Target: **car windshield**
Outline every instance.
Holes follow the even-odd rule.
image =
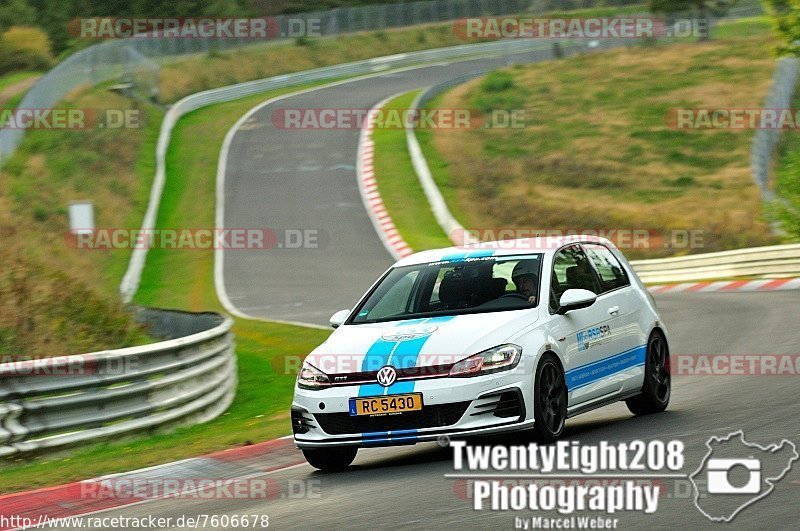
[[[542,254],[527,254],[515,256],[446,259],[436,262],[399,267],[389,271],[357,309],[349,324],[369,323],[435,316],[527,309],[538,305],[540,285]]]

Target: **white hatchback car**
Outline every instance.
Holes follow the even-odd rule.
[[[653,300],[625,258],[608,240],[594,237],[566,237],[485,243],[475,247],[434,250],[417,253],[398,261],[367,292],[352,311],[343,309],[330,319],[335,332],[306,358],[297,380],[291,414],[295,441],[311,465],[321,469],[341,469],[351,464],[359,447],[412,444],[445,436],[469,436],[530,429],[540,441],[552,441],[561,435],[567,418],[623,399],[635,415],[663,411],[669,403],[671,387],[668,335]]]

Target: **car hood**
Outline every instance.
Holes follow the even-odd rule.
[[[345,325],[334,331],[328,339],[307,357],[306,361],[328,374],[354,373],[369,370],[373,371],[388,363],[398,368],[421,367],[450,364],[467,356],[504,343],[521,329],[535,323],[538,316],[537,309],[521,310],[439,317],[369,324]]]

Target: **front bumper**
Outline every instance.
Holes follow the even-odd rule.
[[[295,442],[298,448],[315,448],[337,446],[354,446],[367,447],[405,445],[438,440],[443,437],[475,436],[530,429],[533,425],[531,378],[525,363],[520,363],[514,370],[470,378],[433,378],[413,381],[413,391],[406,382],[402,392],[422,393],[424,411],[385,416],[349,416],[349,398],[379,395],[379,389],[372,384],[366,392],[358,385],[336,387],[319,391],[296,389],[292,409],[292,421]]]

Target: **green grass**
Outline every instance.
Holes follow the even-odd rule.
[[[415,171],[407,148],[405,130],[401,128],[376,128],[373,132],[373,140],[375,144],[374,165],[378,188],[385,206],[391,214],[392,220],[406,243],[415,251],[452,246],[449,238],[440,228],[434,216]],[[385,110],[398,112],[408,109],[419,91],[413,91],[395,98],[386,104]]]
[[[0,94],[9,87],[24,80],[39,76],[42,74],[39,72],[18,72],[0,77]],[[19,90],[8,96],[6,100],[2,104],[1,108],[16,108],[19,104],[27,91],[28,90]]]
[[[4,107],[9,109],[18,107],[19,104],[22,100],[25,94],[24,91],[16,94],[8,99],[5,104]]]
[[[772,30],[772,22],[768,16],[760,16],[726,21],[715,26],[712,30],[711,34],[713,39],[723,39],[747,37],[769,34]]]
[[[39,457],[33,460],[6,461],[0,472],[0,492],[10,492],[45,486],[153,465],[291,434],[289,411],[295,375],[284,360],[288,356],[301,358],[330,335],[326,330],[240,319],[236,319],[233,331],[236,337],[239,385],[234,403],[224,415],[207,423],[131,439],[127,441],[93,444],[74,451],[67,457]],[[224,136],[238,118],[256,104],[269,98],[306,87],[292,87],[198,110],[181,119],[175,129],[167,158],[167,179],[158,218],[158,227],[214,227],[216,161]],[[213,252],[152,249],[149,254],[140,289],[135,299],[138,304],[193,310],[221,310],[213,285]],[[144,171],[152,166],[148,154],[141,153],[138,165]]]
[[[41,72],[30,71],[32,72],[18,72],[0,76],[0,91],[1,91],[14,84],[27,79],[41,75]]]

